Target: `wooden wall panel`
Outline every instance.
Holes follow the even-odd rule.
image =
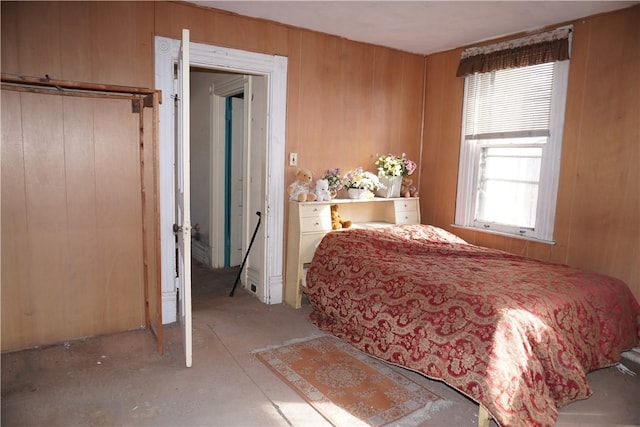
[[[66,296],[64,309],[83,321],[75,322],[70,317],[68,325],[68,337],[77,337],[90,335],[95,331],[103,330],[104,316],[94,314],[102,312],[102,302],[106,297],[106,291],[91,284],[101,282],[102,266],[95,250],[96,246],[95,225],[97,221],[97,205],[95,190],[95,151],[93,133],[93,99],[78,99],[62,97],[63,106],[65,145],[65,159],[66,207],[67,217],[66,237],[68,241],[68,255],[66,268],[69,272],[65,281],[59,280],[58,284],[66,283],[62,288]]]
[[[193,41],[289,57],[286,152],[297,151],[301,165],[310,168],[317,176],[330,167],[350,168],[361,165],[373,171],[373,155],[384,152],[407,152],[411,158],[421,153],[420,193],[423,220],[450,229],[455,207],[463,84],[454,74],[460,50],[445,52],[426,58],[390,49],[353,42],[338,37],[180,3],[168,2],[2,2],[2,72],[40,76],[46,74],[71,80],[148,87],[153,87],[153,35],[180,38],[181,28],[190,28]],[[456,229],[467,240],[496,246],[528,256],[586,266],[597,265],[600,271],[625,279],[639,297],[638,246],[638,168],[628,167],[638,159],[638,103],[630,97],[638,93],[637,72],[639,7],[574,22],[573,52],[556,227],[558,243],[553,246],[486,236]],[[118,168],[96,155],[96,170],[106,166]],[[632,56],[625,66],[620,58],[624,53]],[[422,146],[413,140],[424,130]],[[294,168],[288,168],[287,183],[293,179]],[[128,244],[127,253],[139,250]],[[427,101],[422,112],[422,92]],[[592,171],[599,180],[588,180]],[[100,256],[116,260],[116,254]],[[119,131],[109,130],[115,139]]]
[[[130,11],[133,16],[132,32],[135,42],[132,52],[133,76],[132,82],[126,85],[137,87],[154,88],[155,75],[154,64],[154,54],[155,38],[153,25],[153,21],[149,19],[149,16],[153,16],[154,2],[134,2],[134,8]]]
[[[32,7],[22,4],[14,5],[17,16],[17,24],[15,28],[16,33],[10,34],[10,39],[16,42],[18,47],[17,64],[19,68],[19,74],[30,76],[43,77],[47,74],[54,78],[62,75],[61,50],[61,38],[60,7],[58,2],[36,2]],[[18,72],[17,70],[7,69],[2,63],[3,72]]]
[[[154,144],[154,135],[157,131],[156,116],[157,112],[150,109],[143,109],[144,120],[143,125],[144,151],[143,202],[144,206],[143,229],[146,246],[146,255],[142,259],[144,263],[143,278],[145,273],[147,287],[144,300],[148,302],[148,310],[150,326],[158,337],[160,351],[164,351],[162,344],[162,320],[161,299],[162,293],[160,287],[156,285],[160,282],[160,267],[156,262],[159,252],[160,241],[159,236],[159,228],[156,222],[159,213],[159,196],[157,171],[154,167],[157,161],[158,149]]]
[[[91,81],[93,77],[92,62],[92,45],[91,41],[92,23],[91,17],[92,13],[92,6],[88,3],[80,3],[68,2],[66,3],[60,3],[59,9],[60,17],[60,33],[61,45],[65,47],[59,51],[62,63],[61,68],[60,75],[51,75],[53,78],[86,82]]]
[[[428,57],[426,61],[426,79],[424,119],[424,136],[421,161],[422,171],[420,187],[422,220],[426,223],[438,224],[442,227],[451,231],[455,210],[455,201],[456,195],[460,141],[460,129],[462,109],[463,80],[455,77],[455,73],[460,56],[460,49]]]
[[[563,263],[620,278],[628,284],[640,301],[640,183],[638,163],[640,159],[640,53],[638,47],[640,41],[640,6],[573,22],[574,28],[555,228],[555,246],[461,229],[453,230],[470,242],[501,249],[534,258]],[[422,220],[449,229],[454,220],[461,122],[462,81],[454,76],[460,49],[427,56],[427,77],[421,187]]]
[[[20,314],[23,310],[25,300],[29,302],[28,291],[30,259],[29,250],[26,238],[27,232],[27,208],[25,188],[25,170],[22,139],[22,122],[19,108],[12,108],[20,103],[20,93],[3,90],[0,97],[2,109],[2,125],[0,158],[1,210],[1,279],[2,283],[1,314],[1,349],[9,348],[11,343],[17,338],[31,330],[31,317],[22,317]]]
[[[556,244],[553,248],[551,260],[555,262],[565,263],[567,254],[569,240],[572,228],[574,201],[573,193],[578,178],[577,169],[577,160],[580,154],[582,136],[580,125],[582,118],[582,108],[566,108],[565,115],[565,124],[563,132],[562,152],[554,229],[554,236],[556,240]],[[577,105],[582,105],[584,101],[584,93],[582,88],[584,76],[587,71],[587,64],[589,44],[589,36],[588,27],[583,21],[574,25],[573,32],[569,77],[567,93],[568,97],[568,104]]]
[[[287,152],[299,152],[300,165],[309,167],[317,176],[330,167],[350,168],[361,165],[373,171],[374,154],[385,152],[419,153],[419,142],[412,140],[420,134],[421,114],[415,111],[421,102],[420,92],[424,74],[423,60],[421,56],[354,42],[337,37],[181,3],[167,2],[2,2],[2,72],[39,76],[46,74],[57,78],[103,84],[153,87],[153,36],[158,35],[179,38],[182,28],[190,28],[193,41],[234,48],[287,56],[289,60],[288,79]],[[102,231],[96,242],[95,260],[89,260],[82,271],[89,271],[91,265],[112,263],[122,268],[109,270],[116,275],[104,279],[119,282],[116,272],[132,268],[121,256],[108,248],[109,241],[114,244],[126,237]],[[117,178],[122,172],[119,162],[105,157],[119,155],[136,157],[136,152],[112,153],[103,148],[108,144],[97,139],[94,143],[94,169],[97,176],[106,182],[110,173]],[[98,226],[108,230],[108,220],[114,222],[118,217],[109,204],[128,207],[132,200],[109,199],[99,179],[96,183],[95,215]],[[95,298],[114,305],[103,287],[91,291]],[[81,135],[86,129],[79,123],[64,130],[71,135]],[[126,242],[122,250],[129,257],[139,249]],[[77,235],[69,243],[75,252],[84,244]],[[116,128],[106,132],[115,140],[123,137]],[[70,201],[75,204],[82,204],[82,194]],[[293,179],[294,168],[289,168],[287,182]],[[148,265],[155,272],[155,259]],[[137,322],[138,312],[136,308],[133,312]],[[85,170],[72,173],[89,173]]]
[[[304,124],[301,119],[301,93],[300,72],[302,52],[301,44],[302,32],[288,32],[287,43],[289,47],[287,82],[287,103],[286,126],[286,144],[287,146],[285,155],[288,156],[288,152],[298,152],[301,144],[300,137]],[[293,172],[290,177],[286,177],[288,183],[293,178]],[[288,166],[288,157],[284,163]]]
[[[301,35],[300,94],[300,102],[299,109],[302,122],[300,129],[299,142],[298,162],[300,166],[314,169],[313,160],[317,159],[315,164],[325,164],[329,167],[335,167],[336,153],[331,151],[329,147],[334,147],[340,142],[342,147],[341,151],[347,159],[351,150],[341,139],[341,130],[338,124],[342,116],[341,73],[340,61],[341,49],[340,39],[304,30]],[[322,150],[317,149],[323,146],[328,149]],[[316,170],[316,174],[322,173]]]
[[[65,232],[67,223],[64,145],[62,103],[59,97],[42,95],[24,94],[21,99],[24,160],[25,164],[25,192],[26,196],[28,229],[25,237],[29,248],[30,265],[28,289],[28,293],[22,302],[25,308],[22,315],[29,317],[33,328],[33,334],[29,338],[35,343],[53,342],[66,338],[57,330],[51,331],[48,325],[67,325],[66,295],[67,291],[54,285],[64,280],[66,274],[70,273],[67,269],[67,237]]]
[[[135,325],[139,326],[144,324],[143,312],[142,259],[142,225],[138,135],[138,116],[131,113],[129,101],[104,101],[94,104],[94,115],[96,162],[96,171],[95,178],[97,205],[97,245],[101,252],[101,261],[104,271],[103,291],[106,295],[105,316],[107,320],[119,325]]]
[[[309,168],[318,177],[326,168],[340,167],[343,172],[358,165],[374,171],[375,155],[390,152],[400,154],[404,151],[418,156],[420,149],[422,86],[424,78],[423,57],[394,50],[355,42],[338,37],[208,9],[196,8],[183,4],[157,2],[155,9],[155,34],[179,39],[181,27],[192,28],[192,40],[227,47],[287,56],[289,61],[288,76],[287,152],[297,151],[300,166]],[[199,40],[193,35],[204,18],[206,29]],[[288,168],[286,185],[294,179],[295,168]]]
[[[620,277],[629,281],[635,273],[637,283],[640,252],[640,177],[637,169],[640,158],[640,51],[637,46],[640,41],[640,7],[635,7],[632,12],[624,14],[620,13],[597,17],[587,21],[589,40],[589,53],[585,72],[582,77],[580,104],[582,119],[579,124],[581,138],[576,160],[577,176],[574,189],[572,225],[573,232],[568,243],[568,263],[602,271],[615,271]]]
[[[425,73],[423,57],[406,53],[401,53],[402,57],[402,83],[400,91],[401,98],[398,106],[397,125],[392,127],[397,130],[392,137],[389,144],[389,152],[399,155],[406,152],[406,156],[419,164],[422,130],[422,118],[424,83],[424,77]],[[417,178],[418,174],[412,177],[416,179],[415,185],[418,186]]]
[[[369,127],[371,136],[376,140],[382,154],[387,154],[391,149],[391,143],[393,139],[393,129],[391,125],[394,110],[393,99],[393,95],[399,93],[401,88],[402,80],[398,78],[398,63],[400,63],[400,52],[378,47],[374,47],[373,81],[372,94],[372,100],[370,109],[371,113],[371,122]]]
[[[20,69],[19,64],[19,41],[18,37],[8,37],[9,34],[18,34],[20,28],[18,18],[20,15],[20,9],[17,2],[1,2],[0,25],[2,32],[0,55],[2,68],[2,72],[16,72]]]
[[[144,308],[142,278],[141,216],[137,115],[132,113],[130,100],[110,101],[15,92],[2,90],[3,118],[11,118],[12,125],[2,127],[2,317],[2,350],[10,350],[51,343],[92,335],[126,330],[144,325]]]
[[[439,140],[442,133],[442,118],[445,113],[442,109],[448,105],[443,102],[444,83],[451,80],[446,78],[444,67],[447,55],[456,55],[450,52],[445,54],[431,55],[425,60],[426,64],[425,71],[426,76],[425,87],[425,104],[423,112],[424,117],[422,149],[422,155],[420,161],[420,195],[421,219],[424,224],[438,224],[434,219],[440,203],[438,195],[443,193],[437,191],[440,183],[437,179],[457,180],[452,176],[447,177],[439,171],[440,148],[443,144]],[[446,198],[451,198],[451,194],[447,194]]]
[[[130,82],[135,79],[135,57],[136,53],[135,44],[135,30],[137,23],[131,9],[135,6],[128,2],[96,2],[91,5],[92,11],[90,18],[91,28],[90,37],[92,49],[91,53],[92,75],[92,81],[101,82],[110,82],[110,84],[136,86]],[[124,75],[122,70],[129,70],[130,75]],[[112,24],[118,21],[118,25]]]
[[[369,154],[368,164],[362,164],[363,167],[370,166],[378,149],[379,143],[387,145],[388,141],[381,141],[377,136],[372,134],[368,125],[371,123],[371,110],[365,107],[372,105],[373,74],[371,73],[374,63],[374,50],[372,46],[352,42],[342,39],[340,43],[340,56],[335,63],[340,65],[339,74],[340,81],[336,81],[335,91],[336,101],[342,104],[334,110],[341,111],[340,116],[334,117],[340,125],[336,127],[342,131],[336,136],[342,147],[341,151],[347,159],[358,159],[363,154]],[[334,153],[327,152],[324,157],[329,165],[339,162]],[[331,110],[330,102],[326,106]]]

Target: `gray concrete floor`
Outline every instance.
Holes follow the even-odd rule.
[[[234,297],[228,297],[238,269],[209,271],[196,264],[193,270],[193,319],[194,355],[192,368],[185,368],[179,327],[174,325],[165,327],[165,355],[158,354],[153,336],[148,331],[139,330],[2,355],[1,421],[3,426],[322,426],[329,425],[318,413],[256,359],[253,353],[257,350],[323,334],[307,321],[309,306],[296,311],[286,305],[265,305],[241,288],[237,289]],[[561,408],[557,426],[585,426],[640,425],[640,376],[624,375],[613,367],[589,373],[589,381],[594,392],[590,398]],[[424,421],[421,426],[477,426],[477,405],[450,387],[408,371],[401,371],[450,403]],[[640,365],[625,360],[626,365],[640,374]]]

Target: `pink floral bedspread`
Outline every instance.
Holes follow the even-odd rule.
[[[587,372],[619,363],[621,352],[638,345],[640,307],[626,284],[616,279],[564,266],[536,261],[500,251],[471,245],[444,230],[424,225],[405,225],[378,229],[352,229],[328,233],[318,247],[307,274],[307,295],[314,309],[310,317],[316,325],[374,356],[443,381],[483,405],[500,426],[553,425],[557,417],[557,408],[575,400],[587,398],[591,393],[586,376]]]

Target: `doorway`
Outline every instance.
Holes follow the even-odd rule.
[[[245,198],[244,211],[244,230],[253,230],[257,222],[254,213],[262,212],[262,225],[248,261],[247,283],[261,301],[268,304],[282,303],[283,279],[284,191],[287,58],[275,55],[268,55],[191,42],[190,66],[263,77],[252,82],[258,87],[245,88],[245,94],[250,93],[252,102],[256,93],[264,93],[266,97],[261,104],[262,112],[254,115],[249,127],[265,135],[262,153],[247,146],[247,170],[251,170],[250,164],[259,165],[254,172],[261,174],[260,179],[245,180],[245,194],[255,195],[256,199],[251,206]],[[174,116],[176,66],[181,41],[157,36],[155,40],[155,64],[156,88],[162,90],[162,103],[160,107],[160,134],[159,173],[160,195],[162,303],[163,324],[177,321],[176,310],[175,240],[173,232],[175,197],[174,169],[175,165],[174,138],[176,134]],[[260,163],[254,156],[258,154],[263,157]],[[248,247],[245,234],[243,244]]]
[[[192,258],[209,268],[215,269],[239,266],[242,260],[244,237],[246,233],[244,226],[245,175],[246,153],[249,109],[245,102],[245,85],[251,76],[204,69],[191,69],[191,219],[194,230],[192,237]]]

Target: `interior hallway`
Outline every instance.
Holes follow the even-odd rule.
[[[210,271],[195,263],[193,269],[193,321],[194,355],[192,368],[184,368],[179,326],[165,327],[166,355],[157,354],[155,340],[147,330],[140,330],[2,355],[2,386],[1,421],[3,426],[113,426],[122,425],[187,426],[324,426],[330,425],[295,392],[274,376],[252,353],[256,350],[322,334],[306,319],[310,309],[307,303],[300,311],[283,304],[270,306],[263,304],[239,287],[232,298],[228,296],[238,269]],[[640,376],[624,375],[613,367],[589,373],[589,381],[594,393],[590,398],[561,408],[557,426],[583,426],[640,425]],[[477,405],[447,386],[409,371],[402,372],[452,404],[423,422],[422,426],[477,426]],[[640,374],[640,365],[625,360],[625,365]]]

